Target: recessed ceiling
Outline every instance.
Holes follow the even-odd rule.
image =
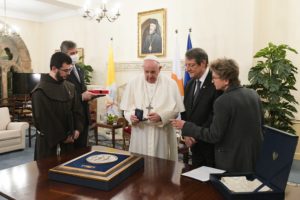
[[[15,18],[29,20],[42,22],[43,21],[48,21],[61,18],[68,16],[79,14],[79,10],[84,1],[85,0],[6,0],[6,16],[11,18]],[[0,0],[0,16],[4,16],[4,0]]]

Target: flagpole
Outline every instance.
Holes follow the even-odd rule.
[[[190,37],[192,30],[192,28],[189,28],[189,30],[187,42],[187,51],[192,48],[191,38]],[[185,88],[187,84],[190,79],[191,79],[187,71],[185,69],[184,78],[184,86]]]
[[[175,39],[174,54],[172,70],[171,78],[175,81],[177,85],[181,96],[185,95],[184,94],[183,81],[181,73],[180,60],[180,54],[178,38],[178,31],[179,30],[175,29]]]
[[[108,60],[107,69],[107,74],[106,87],[109,91],[109,95],[107,95],[107,99],[108,103],[107,108],[107,113],[114,114],[114,115],[118,114],[116,108],[115,104],[116,96],[116,84],[115,73],[115,69],[113,53],[113,39],[111,36],[110,40],[111,42],[109,46]]]

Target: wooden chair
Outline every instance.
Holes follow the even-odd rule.
[[[117,124],[121,124],[123,125],[122,132],[123,148],[124,150],[128,150],[129,148],[130,141],[131,131],[131,127],[128,123],[128,122],[124,117],[120,117],[117,121]]]
[[[98,145],[98,135],[97,118],[97,99],[94,99],[88,102],[89,104],[90,121],[90,125],[89,130],[93,130],[95,139],[95,144]]]
[[[14,117],[15,121],[27,122],[29,125],[28,133],[29,143],[29,147],[31,147],[31,141],[34,136],[35,138],[35,134],[32,135],[32,132],[31,132],[33,124],[32,108],[31,99],[30,95],[29,95],[25,94],[27,95],[23,95],[15,96],[14,99]]]
[[[189,153],[189,149],[186,145],[183,139],[183,138],[180,137],[179,139],[178,146],[178,153],[183,155],[183,163],[185,164],[189,164],[189,160],[190,156]]]

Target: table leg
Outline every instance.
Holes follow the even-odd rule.
[[[29,141],[29,147],[31,147],[31,138],[32,140],[31,133],[31,124],[29,123],[28,135]]]
[[[98,144],[98,126],[95,126],[94,128],[94,132],[95,142],[97,146]]]
[[[112,128],[112,145],[114,149],[115,147],[115,130],[116,129]]]

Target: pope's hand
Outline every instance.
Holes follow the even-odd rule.
[[[161,121],[161,117],[156,113],[149,113],[148,116],[149,121],[154,122],[160,122]]]
[[[172,119],[170,120],[173,127],[180,130],[182,129],[185,123],[185,121],[183,120]]]
[[[130,118],[130,119],[132,123],[132,125],[137,125],[135,124],[139,123],[139,119],[134,115],[131,115]]]

